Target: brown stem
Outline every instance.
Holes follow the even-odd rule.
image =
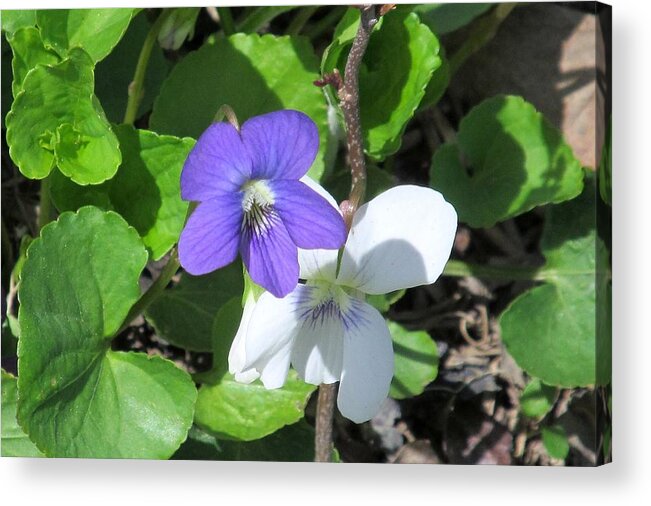
[[[319,387],[317,405],[315,444],[315,462],[331,462],[333,447],[333,423],[334,409],[337,392],[337,383],[331,384],[321,384]]]
[[[359,102],[359,69],[370,38],[373,27],[378,22],[375,6],[371,5],[365,5],[360,8],[361,14],[360,23],[348,57],[345,69],[343,85],[339,90],[340,105],[343,114],[347,132],[347,142],[348,162],[350,166],[352,181],[349,202],[350,213],[345,217],[350,219],[363,200],[366,186],[366,171],[360,115]],[[346,224],[350,226],[348,219]]]
[[[346,224],[349,230],[354,213],[363,200],[366,186],[366,173],[359,105],[359,69],[371,35],[372,30],[377,21],[378,14],[374,5],[365,5],[360,7],[361,15],[359,26],[346,63],[343,83],[337,88],[347,132],[347,142],[348,162],[350,166],[352,183],[348,201],[342,203],[342,210]],[[316,419],[315,450],[315,462],[330,462],[332,457],[333,443],[333,423],[334,410],[337,388],[335,384],[321,384],[319,388]],[[329,81],[324,75],[324,84]]]

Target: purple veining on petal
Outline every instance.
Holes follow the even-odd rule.
[[[283,297],[290,293],[297,285],[299,272],[298,255],[298,249],[289,236],[282,222],[274,212],[264,213],[264,221],[255,220],[243,225],[240,243],[240,251],[244,263],[253,281],[266,289],[276,297]]]
[[[325,319],[336,319],[340,320],[345,330],[357,329],[363,326],[367,323],[362,310],[364,302],[353,296],[347,296],[346,302],[348,307],[343,311],[339,303],[331,293],[325,297],[315,300],[315,293],[318,289],[311,286],[302,286],[300,295],[297,301],[297,308],[299,320],[301,320],[303,325],[307,326],[313,329],[318,325],[323,325]]]

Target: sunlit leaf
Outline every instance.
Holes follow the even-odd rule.
[[[519,215],[539,205],[562,202],[578,195],[583,187],[583,174],[581,166],[557,129],[553,128],[533,106],[517,96],[498,96],[486,100],[471,110],[461,121],[456,144],[445,144],[438,149],[433,157],[431,171],[431,183],[456,209],[460,220],[474,227],[489,227],[500,221]]]
[[[541,243],[541,248],[546,259],[545,270],[551,276],[545,283],[524,293],[514,300],[500,318],[503,340],[510,354],[526,372],[550,385],[569,387],[582,386],[606,382],[603,372],[598,372],[596,358],[596,330],[595,261],[597,248],[603,248],[603,244],[595,233],[595,190],[594,179],[590,178],[585,190],[580,197],[564,204],[553,206],[549,209]],[[604,347],[599,362],[610,363],[610,348]]]
[[[121,161],[118,141],[93,93],[93,65],[88,55],[81,49],[72,49],[68,58],[53,66],[38,66],[28,73],[23,82],[23,92],[17,96],[6,119],[7,131],[6,135],[11,157],[24,175],[29,178],[41,179],[47,176],[56,165],[67,176],[79,184],[95,184],[103,182],[114,175]]]
[[[381,159],[397,151],[407,124],[424,96],[426,87],[434,72],[441,64],[438,41],[429,28],[420,22],[417,15],[403,9],[390,12],[383,17],[372,33],[360,72],[359,80],[360,110],[365,149],[370,156]],[[359,8],[350,8],[337,26],[331,44],[324,53],[321,70],[325,73],[338,69],[343,76],[348,54],[360,20]]]
[[[111,458],[169,458],[184,440],[191,424],[196,391],[189,375],[167,360],[138,353],[115,352],[110,349],[111,339],[140,295],[138,280],[147,259],[147,253],[137,233],[118,214],[85,206],[76,213],[64,213],[57,220],[42,229],[41,236],[31,244],[22,273],[20,291],[19,392],[18,420],[40,450],[49,456]]]
[[[126,30],[133,14],[133,9],[109,8],[111,9],[70,9],[38,10],[36,16],[36,20],[45,43],[63,57],[67,56],[74,47],[81,47],[90,55],[94,62],[100,61],[107,56],[118,42]]]

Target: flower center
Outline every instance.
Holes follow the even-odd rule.
[[[258,180],[246,182],[242,187],[243,194],[242,203],[244,214],[242,225],[242,230],[247,231],[251,231],[258,235],[266,233],[278,218],[273,206],[274,202],[273,194],[268,186],[264,181]]]
[[[362,300],[350,295],[340,286],[327,282],[315,281],[317,282],[311,282],[305,287],[304,298],[300,305],[300,318],[303,322],[303,324],[314,327],[323,325],[326,319],[339,319],[346,329],[357,325],[356,316],[358,306],[363,303]]]

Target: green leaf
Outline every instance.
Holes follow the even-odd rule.
[[[164,84],[154,106],[150,121],[150,127],[158,132],[197,138],[212,122],[219,108],[224,104],[231,105],[241,124],[250,117],[281,109],[294,109],[304,112],[314,120],[318,127],[321,141],[318,155],[308,174],[318,180],[324,172],[326,151],[328,152],[329,136],[326,101],[322,91],[312,83],[319,78],[316,56],[307,39],[300,37],[284,37],[237,34],[224,39],[219,39],[189,54],[177,64]]]
[[[53,65],[59,62],[59,58],[56,53],[46,48],[43,44],[39,31],[34,27],[26,27],[18,30],[7,38],[13,52],[12,65],[13,78],[12,87],[13,96],[16,97],[22,89],[22,85],[26,75],[32,69],[38,65]]]
[[[389,310],[390,306],[395,303],[403,297],[407,290],[401,289],[403,290],[399,290],[385,294],[375,295],[366,295],[366,301],[374,307],[379,311],[383,313]]]
[[[47,176],[56,164],[63,173],[79,184],[98,184],[114,175],[121,161],[121,157],[117,139],[106,119],[93,93],[93,63],[82,49],[72,49],[68,58],[53,66],[38,66],[28,73],[23,82],[23,92],[17,96],[6,119],[7,129],[7,141],[10,147],[10,155],[23,174],[28,178],[41,179]]]
[[[361,121],[365,148],[368,154],[377,159],[382,159],[398,150],[407,124],[424,96],[426,87],[434,71],[441,65],[438,40],[427,27],[419,21],[417,15],[404,10],[396,10],[384,15],[372,34],[363,61],[359,77]],[[327,73],[337,68],[343,76],[347,57],[359,23],[360,14],[358,8],[350,8],[336,27],[332,43],[325,51],[322,64],[322,72]]]
[[[445,144],[438,149],[433,158],[431,172],[431,185],[445,195],[446,199],[453,204],[459,215],[459,219],[473,227],[490,227],[496,223],[521,214],[537,206],[549,203],[556,203],[571,199],[578,195],[583,187],[583,173],[579,163],[557,129],[553,128],[533,106],[517,96],[496,96],[485,101],[471,110],[461,121],[456,144]]]
[[[19,391],[18,421],[45,455],[60,457],[127,458],[169,458],[184,439],[191,424],[196,391],[189,375],[167,360],[138,353],[115,352],[110,349],[111,339],[140,295],[138,279],[148,257],[139,236],[118,214],[85,206],[76,213],[64,213],[54,222],[43,228],[40,237],[31,244],[22,273],[20,290]]]
[[[433,4],[425,4],[416,6],[414,10],[418,15],[422,22],[428,25],[431,30],[436,34],[440,36],[456,30],[470,23],[471,21],[491,8],[495,4],[487,3],[437,3]]]
[[[43,455],[19,426],[16,419],[17,403],[17,399],[18,395],[16,378],[2,370],[1,373],[1,398],[2,402],[1,423],[1,457],[42,457]]]
[[[32,27],[36,25],[36,10],[2,10],[0,19],[2,28],[8,35],[14,33],[21,28],[28,27]]]
[[[536,419],[544,416],[552,409],[553,405],[556,400],[558,393],[557,389],[544,384],[537,378],[533,378],[525,388],[520,397],[520,409],[522,413],[528,417]]]
[[[183,273],[181,280],[175,287],[165,290],[149,307],[146,312],[146,318],[155,328],[158,334],[167,341],[182,348],[195,351],[212,351],[212,333],[214,320],[220,308],[233,297],[240,297],[243,291],[242,266],[238,261],[204,276],[193,276],[187,273]]]
[[[127,104],[129,86],[133,79],[139,56],[143,43],[151,27],[143,12],[133,18],[128,29],[118,44],[105,59],[98,63],[95,70],[95,91],[109,120],[114,123],[119,123],[123,120]],[[151,109],[154,99],[158,94],[162,83],[169,73],[170,65],[166,59],[162,50],[159,45],[155,44],[152,49],[144,80],[144,93],[139,108],[138,117]]]
[[[567,456],[569,452],[569,443],[564,429],[561,426],[555,425],[548,427],[542,427],[541,431],[542,435],[542,440],[546,450],[551,457],[564,460]]]
[[[426,331],[409,331],[395,322],[387,321],[392,336],[394,352],[394,375],[391,385],[389,395],[396,399],[403,399],[419,395],[423,392],[425,387],[435,379],[438,373],[438,352],[436,344]]]
[[[225,374],[215,385],[203,384],[199,390],[195,413],[195,424],[219,438],[249,441],[261,438],[274,432],[282,427],[296,422],[304,417],[304,409],[311,394],[317,387],[305,383],[299,379],[295,371],[291,370],[283,387],[278,389],[267,390],[258,379],[250,384],[237,383],[230,374]]]
[[[81,47],[90,55],[94,62],[98,62],[108,55],[124,34],[133,14],[133,9],[109,8],[111,9],[71,9],[39,10],[35,17],[44,41],[46,45],[52,47],[61,57],[66,57],[76,47]]]
[[[594,178],[586,179],[586,189],[580,197],[564,204],[551,207],[548,212],[541,242],[541,249],[546,259],[545,270],[551,277],[547,282],[528,291],[517,297],[500,317],[503,341],[516,362],[529,374],[550,385],[569,387],[590,385],[601,379],[596,376],[595,309],[595,262],[596,248],[603,247],[600,239],[595,236],[595,191]],[[603,360],[609,362],[609,356],[602,356]]]
[[[161,136],[146,130],[137,130],[127,124],[114,127],[120,145],[123,161],[116,175],[108,181],[100,185],[78,186],[57,171],[52,174],[51,196],[59,211],[75,210],[82,206],[92,204],[107,210],[115,210],[138,231],[154,260],[162,258],[178,240],[187,213],[188,203],[180,199],[180,174],[185,160],[194,143],[192,139],[181,139],[171,136]]]

